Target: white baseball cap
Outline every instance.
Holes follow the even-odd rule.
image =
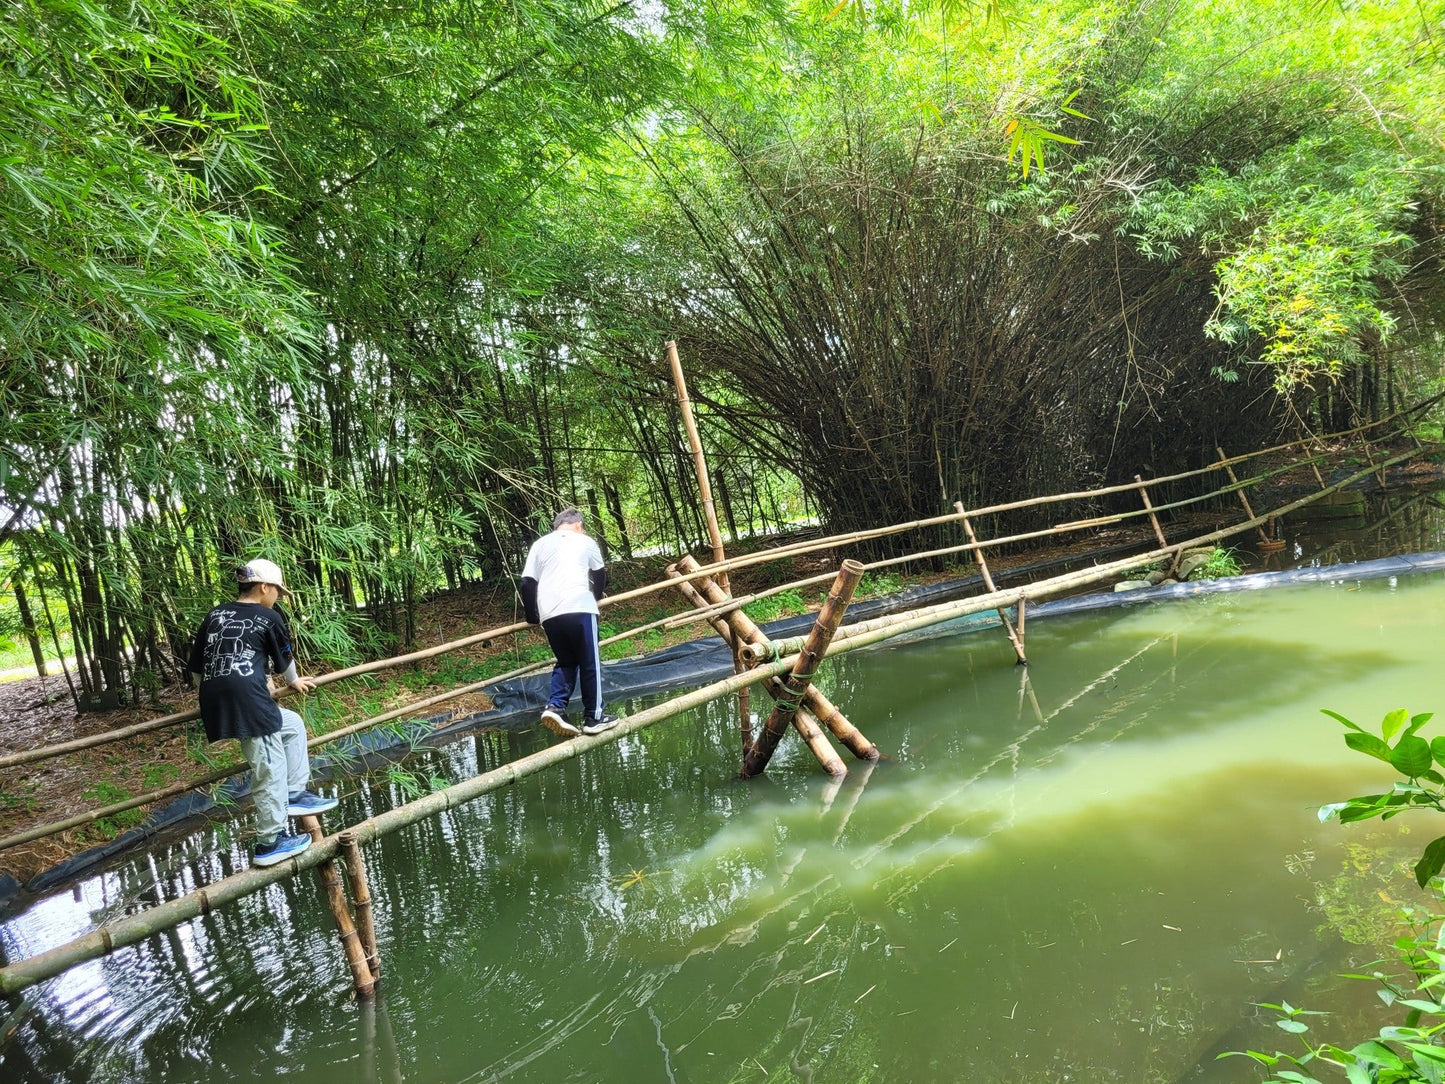
[[[284,584],[281,569],[273,562],[263,558],[250,560],[237,571],[237,584],[270,584],[275,586],[284,594],[289,596],[291,592]]]

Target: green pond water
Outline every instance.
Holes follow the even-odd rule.
[[[1445,575],[1255,591],[1030,622],[1028,683],[999,632],[922,638],[830,661],[822,685],[892,760],[830,784],[790,736],[764,780],[738,783],[734,704],[722,701],[606,747],[367,848],[384,971],[377,1005],[358,1006],[319,887],[309,875],[65,974],[30,991],[0,1056],[0,1080],[11,1081],[696,1081],[1251,1081],[1261,1074],[1242,1059],[1214,1060],[1223,1049],[1288,1047],[1292,1040],[1250,1003],[1284,1000],[1336,1012],[1316,1029],[1351,1043],[1388,1020],[1368,985],[1335,977],[1382,954],[1365,939],[1388,940],[1392,900],[1428,906],[1405,865],[1445,824],[1402,817],[1383,826],[1320,825],[1315,809],[1392,778],[1347,748],[1321,706],[1370,722],[1396,706],[1445,712]],[[244,861],[240,842],[210,831],[89,881],[0,928],[6,957],[32,955],[122,914],[221,877]],[[539,732],[482,734],[429,755],[427,769],[454,781],[553,741]],[[341,812],[351,822],[404,800],[385,779],[347,782]]]

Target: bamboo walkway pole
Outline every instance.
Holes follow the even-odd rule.
[[[826,773],[834,777],[841,777],[847,774],[846,767],[821,732],[817,719],[810,713],[799,711],[793,718],[794,727]],[[710,622],[719,635],[733,652],[735,661],[739,659],[740,637],[726,619],[717,615]],[[694,585],[680,578],[677,585],[686,598],[696,606],[706,607],[706,601]],[[763,685],[775,700],[787,694],[778,679],[771,679]],[[744,755],[748,746],[743,746]]]
[[[354,831],[344,830],[338,835],[338,848],[346,869],[352,901],[355,907],[355,918],[361,946],[367,967],[373,982],[380,981],[381,968],[372,909],[372,901],[364,859]]]
[[[666,351],[679,403],[680,410],[691,450],[702,504],[715,562],[726,563],[726,557],[712,493],[705,454],[694,417],[684,374],[675,340],[666,342]],[[741,748],[745,750],[751,742],[751,715],[749,690],[743,687],[737,694]],[[724,570],[716,579],[725,592],[731,593],[727,575]],[[745,663],[734,650],[734,673],[741,673]]]
[[[745,754],[742,774],[744,778],[751,778],[763,773],[783,734],[795,716],[811,683],[811,679],[843,617],[858,582],[864,573],[860,562],[844,560],[823,607],[816,619],[803,650],[796,658],[792,669],[785,681],[788,695],[777,700],[767,722]]]
[[[96,959],[279,882],[337,855],[339,838],[332,835],[296,857],[263,869],[246,869],[182,897],[120,919],[35,956],[0,967],[0,995],[12,995],[89,960]],[[612,742],[735,691],[740,685],[760,683],[790,671],[792,660],[777,660],[711,684],[622,719],[617,727],[596,736],[567,740],[354,825],[351,829],[359,842],[369,842],[579,755],[581,751]],[[1220,540],[1259,524],[1257,518],[1170,545],[1167,550],[1147,552],[1018,589],[930,608],[927,612],[902,615],[888,627],[845,639],[835,638],[825,654],[846,653],[958,617],[1012,603],[1019,598],[1038,600],[1105,580],[1179,550]],[[1277,516],[1307,506],[1320,496],[1315,493],[1274,510]],[[1345,487],[1373,472],[1365,470],[1335,483],[1329,491]],[[1416,449],[1384,461],[1385,468],[1420,454]]]
[[[954,506],[958,513],[970,543],[978,547],[973,551],[986,591],[992,593],[996,590],[995,585],[973,528],[961,502],[955,502]],[[1021,633],[1015,627],[1004,608],[999,608],[998,613],[1007,636],[1015,652],[1017,665],[1028,665]]]
[[[836,705],[811,683],[801,703],[859,760],[876,760],[881,755],[877,747],[852,724]],[[739,611],[731,611],[725,616],[740,643],[748,644],[768,643],[766,635],[746,614]],[[709,579],[705,578],[697,582],[695,589],[706,601],[721,602],[724,596],[718,585]],[[766,687],[775,700],[785,694],[780,683],[771,681]],[[690,557],[684,557],[676,566],[684,574],[697,563]]]
[[[337,926],[339,939],[353,978],[353,983],[359,999],[370,999],[374,994],[375,980],[363,950],[334,858],[328,858],[318,864],[317,870]],[[314,816],[304,816],[297,819],[300,826],[311,835],[314,846],[322,842],[324,837],[318,818]]]

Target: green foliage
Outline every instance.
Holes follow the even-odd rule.
[[[1195,580],[1225,578],[1241,575],[1242,568],[1232,548],[1215,548],[1209,555],[1208,559],[1190,573],[1189,580]]]
[[[744,612],[757,623],[765,624],[780,617],[803,613],[807,608],[804,598],[794,589],[790,589],[768,597],[756,600],[744,607]]]
[[[142,823],[147,815],[143,808],[138,807],[95,819],[92,828],[106,838],[111,838],[126,830]],[[91,800],[93,804],[103,806],[121,802],[134,797],[129,791],[110,782],[101,780],[84,793],[83,797]]]
[[[1406,972],[1400,978],[1378,971],[1345,976],[1379,983],[1378,995],[1386,1005],[1404,1011],[1402,1023],[1381,1028],[1377,1037],[1346,1048],[1326,1042],[1314,1043],[1304,1037],[1311,1027],[1304,1017],[1324,1015],[1291,1007],[1288,1003],[1260,1005],[1280,1014],[1276,1026],[1301,1038],[1303,1053],[1235,1051],[1220,1056],[1247,1056],[1271,1070],[1271,1080],[1318,1084],[1316,1065],[1342,1071],[1352,1084],[1440,1083],[1445,1077],[1445,922],[1441,916],[1406,907],[1402,916],[1413,925],[1413,932],[1396,940],[1395,947]],[[1418,732],[1434,715],[1397,709],[1383,716],[1376,735],[1334,711],[1324,711],[1346,727],[1345,742],[1352,749],[1389,764],[1408,778],[1383,794],[1365,795],[1321,808],[1321,821],[1336,817],[1344,823],[1379,817],[1386,820],[1414,807],[1444,812],[1440,754],[1445,757],[1445,738],[1424,739]],[[1438,875],[1445,862],[1445,836],[1430,842],[1415,867],[1416,881],[1423,889]]]

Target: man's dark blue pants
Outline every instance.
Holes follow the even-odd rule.
[[[583,711],[588,718],[600,718],[603,708],[601,690],[597,624],[597,615],[589,613],[571,613],[554,616],[543,622],[542,626],[557,662],[552,674],[548,707],[564,712],[580,674]]]

